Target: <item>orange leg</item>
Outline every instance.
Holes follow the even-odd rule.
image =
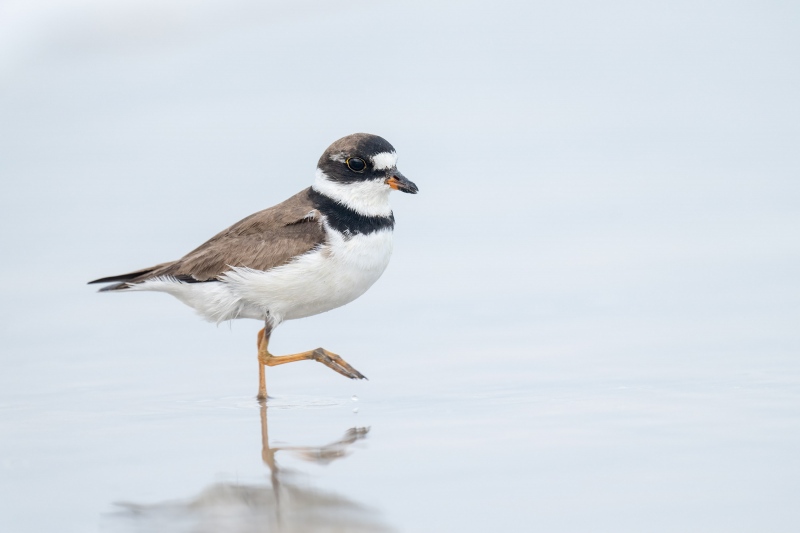
[[[275,366],[287,363],[304,360],[313,360],[321,363],[344,376],[353,379],[367,379],[363,375],[338,355],[322,348],[285,356],[276,356],[268,353],[268,345],[270,336],[263,328],[258,334],[259,388],[257,400],[267,400],[265,373],[265,366]]]
[[[267,329],[263,328],[257,333],[257,343],[259,359],[259,387],[257,397],[258,401],[266,401],[267,398],[265,372],[265,367],[261,360],[262,351],[267,354],[267,347],[270,336],[265,334],[266,330]]]

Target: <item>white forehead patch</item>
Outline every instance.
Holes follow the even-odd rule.
[[[396,152],[383,152],[371,157],[371,162],[372,160],[374,170],[383,170],[392,168],[396,166],[397,162],[397,156]]]
[[[330,159],[333,161],[337,162],[344,163],[347,161],[343,152],[337,152],[339,153],[334,153],[330,155]]]

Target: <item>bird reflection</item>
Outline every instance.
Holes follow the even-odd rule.
[[[134,531],[167,531],[199,533],[223,532],[238,533],[273,532],[290,533],[321,532],[385,532],[393,530],[380,522],[375,511],[335,493],[321,491],[297,482],[293,471],[279,467],[276,455],[287,453],[305,461],[320,464],[328,464],[349,455],[351,445],[367,437],[369,427],[352,427],[341,438],[323,446],[271,446],[268,429],[267,405],[262,401],[260,409],[262,443],[261,458],[270,471],[270,484],[250,485],[226,482],[212,484],[190,500],[165,502],[151,505],[119,504],[127,509],[122,516],[128,518],[123,525],[117,521],[116,526],[128,525]]]

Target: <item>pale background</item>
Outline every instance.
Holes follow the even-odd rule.
[[[325,497],[329,530],[623,532],[797,531],[800,526],[800,208],[800,4],[787,2],[622,2],[130,1],[0,1],[0,531],[319,531],[291,514],[288,488],[277,505],[265,504],[274,482],[261,457],[254,320],[214,327],[165,294],[97,294],[84,282],[176,258],[236,220],[309,186],[318,156],[334,139],[360,130],[385,136],[398,150],[400,170],[420,186],[420,195],[393,195],[397,223],[394,259],[384,276],[363,298],[338,311],[283,325],[272,338],[275,353],[285,353],[323,346],[342,354],[371,381],[351,382],[312,362],[270,369],[269,441],[314,448],[339,439],[349,427],[370,427],[369,435],[340,451],[349,455],[324,466],[280,452],[276,456],[302,490],[323,494],[298,513],[308,517]],[[253,488],[253,498],[213,492],[221,486]],[[135,513],[115,502],[143,505]]]

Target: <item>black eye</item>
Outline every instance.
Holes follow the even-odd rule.
[[[360,158],[348,158],[346,161],[348,168],[356,172],[362,172],[366,168],[366,164],[364,160]]]

